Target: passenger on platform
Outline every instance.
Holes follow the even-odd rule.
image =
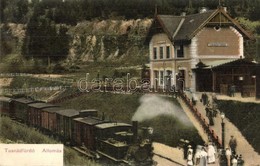
[[[187,161],[187,165],[189,166],[193,166],[193,148],[192,150],[191,145],[189,145],[188,148]]]
[[[212,93],[212,102],[215,103],[217,102],[217,98],[215,93]]]
[[[210,105],[208,103],[205,108],[207,118],[208,116],[209,118]]]
[[[172,85],[171,89],[172,95],[173,98],[177,98],[178,96],[177,97],[177,92],[175,86],[176,85]]]
[[[217,109],[213,109],[213,117],[217,117],[218,111]]]
[[[201,156],[201,150],[202,146],[198,145],[197,144],[196,151],[194,157],[194,165],[198,166],[200,164]]]
[[[237,159],[237,155],[235,156],[233,156],[231,161],[232,165],[233,166],[237,166],[238,163]]]
[[[226,149],[226,151],[227,165],[228,166],[230,166],[231,160],[231,150],[228,146]]]
[[[201,157],[200,164],[198,165],[203,166],[207,166],[208,162],[207,154],[206,149],[205,147],[202,147],[201,153]]]
[[[216,157],[215,159],[216,152],[214,147],[212,143],[210,142],[208,146],[208,152],[207,150],[208,156],[208,162],[209,164],[214,163],[215,163]]]
[[[183,158],[186,160],[187,159],[188,149],[189,141],[187,140],[183,140],[183,143],[182,141],[183,147],[182,145],[183,149],[183,156],[184,154]]]
[[[230,97],[234,97],[235,91],[235,85],[231,85],[229,88]]]
[[[192,102],[194,106],[195,106],[198,100],[198,98],[196,94],[194,93],[192,93]]]
[[[209,105],[207,108],[206,106],[206,116],[208,117],[209,121],[209,125],[212,126],[214,125],[214,113],[212,109],[212,107],[211,109]]]
[[[208,104],[208,97],[206,93],[204,92],[203,91],[201,98],[202,102],[204,106]]]
[[[238,162],[237,165],[240,166],[244,166],[244,161],[241,154],[240,155],[238,158]]]
[[[231,149],[232,154],[235,155],[236,153],[237,142],[236,137],[235,139],[233,135],[231,135],[231,138],[229,142],[229,145]]]

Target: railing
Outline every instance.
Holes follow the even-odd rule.
[[[207,133],[209,138],[213,141],[218,148],[221,148],[222,146],[221,140],[219,138],[216,134],[214,130],[210,128],[209,124],[207,123],[205,119],[197,109],[194,105],[193,107],[192,101],[188,98],[186,94],[182,93],[179,94],[179,95],[188,107],[189,109],[198,121],[206,133]]]
[[[86,94],[90,92],[110,92],[126,94],[127,93],[138,93],[142,94],[153,93],[159,94],[170,95],[177,97],[177,92],[171,92],[167,90],[161,89],[152,89],[152,87],[149,91],[147,90],[141,90],[138,88],[137,88],[134,90],[130,90],[129,87],[123,87],[119,90],[114,87],[104,87],[104,86],[99,89],[89,89],[86,91],[82,91],[78,90],[78,91],[70,95],[65,96],[58,99],[54,99],[48,102],[55,104],[56,103],[66,102],[64,101]]]

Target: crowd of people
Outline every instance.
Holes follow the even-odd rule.
[[[231,136],[228,146],[225,150],[221,150],[217,153],[217,150],[211,141],[208,145],[203,146],[199,145],[195,148],[197,149],[192,149],[192,145],[187,145],[187,150],[185,151],[186,155],[187,165],[190,166],[205,166],[216,163],[216,159],[218,158],[218,162],[222,162],[219,160],[223,160],[222,155],[224,156],[224,164],[225,162],[227,166],[242,166],[244,165],[244,161],[241,154],[239,155],[238,155],[236,150],[237,144],[237,142],[234,136]],[[218,111],[216,101],[217,99],[215,94],[213,93],[211,97],[211,99],[205,92],[201,94],[200,102],[205,106],[206,116],[208,117],[209,121],[209,125],[212,126],[214,125],[214,118],[217,117]],[[195,93],[192,93],[192,101],[193,105],[197,104],[198,99]],[[233,96],[234,92],[232,88],[231,89],[231,96]],[[193,150],[195,150],[195,153],[193,153]]]
[[[242,166],[244,165],[244,161],[241,154],[239,156],[237,153],[236,149],[237,145],[237,141],[235,137],[232,135],[231,137],[228,145],[229,145],[226,149],[225,156],[226,154],[227,161],[227,165],[230,166]]]
[[[207,166],[208,164],[212,164],[216,162],[216,158],[217,154],[216,153],[216,149],[213,144],[213,143],[210,142],[208,145],[200,146],[202,145],[197,145],[195,153],[193,153],[193,150],[191,145],[188,145],[187,158],[187,165],[190,166],[196,165],[197,166]]]
[[[218,111],[217,112],[216,96],[213,92],[211,102],[209,99],[208,95],[206,93],[202,93],[201,97],[201,101],[205,107],[206,115],[208,117],[209,121],[209,125],[212,126],[214,125],[214,119],[217,115]]]
[[[193,148],[191,145],[187,145],[186,148],[188,149],[183,152],[186,153],[185,158],[187,161],[187,166],[207,166],[212,164],[212,165],[216,163],[218,157],[218,162],[221,162],[219,161],[224,159],[222,157],[221,159],[222,151],[220,151],[218,152],[216,147],[212,142],[208,142],[210,143],[203,145],[205,146],[200,145],[196,145],[195,154]],[[231,138],[229,142],[229,146],[225,149],[225,154],[224,152],[225,158],[224,164],[225,162],[227,166],[242,166],[244,165],[244,161],[241,154],[239,156],[236,152],[236,148],[237,144],[235,137],[234,139],[234,136],[231,136]]]

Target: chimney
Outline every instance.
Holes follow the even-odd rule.
[[[199,12],[199,13],[203,13],[207,12],[207,8],[206,7],[202,7]]]
[[[227,7],[223,7],[223,10],[226,14],[227,10]]]
[[[137,142],[138,134],[138,121],[132,121],[132,126],[133,138],[133,142],[136,143]]]

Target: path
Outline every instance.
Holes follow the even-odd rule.
[[[225,145],[227,148],[229,140],[232,134],[237,140],[238,145],[237,148],[237,153],[242,155],[245,161],[245,166],[260,166],[260,156],[253,148],[241,133],[237,127],[233,124],[232,124],[226,117],[224,121],[225,123]],[[217,116],[214,120],[215,125],[211,127],[220,138],[221,138],[222,131],[221,126],[221,119],[219,114],[219,112]],[[196,107],[197,109],[202,115],[206,120],[208,123],[208,119],[206,116],[205,107],[202,103],[198,101]],[[222,99],[229,100],[231,99],[240,101],[255,102],[259,102],[254,99],[252,100],[236,97],[237,98],[233,98],[222,96],[217,96],[218,99]],[[200,134],[201,132],[201,128],[196,126],[197,121],[194,117],[189,119],[194,123],[195,126],[198,130]],[[187,114],[189,118],[189,114],[191,114],[187,107],[184,106],[183,109]],[[199,99],[201,97],[201,93],[196,93]],[[191,94],[187,93],[185,94],[191,98]],[[202,133],[202,138],[206,137]],[[210,94],[207,96],[211,96]]]
[[[160,143],[154,142],[153,141],[153,146],[155,155],[154,155],[153,159],[157,164],[157,166],[176,166],[181,165],[179,166],[184,166],[186,165],[186,161],[183,158],[183,150],[180,148],[174,148]],[[161,157],[162,156],[164,157]]]

